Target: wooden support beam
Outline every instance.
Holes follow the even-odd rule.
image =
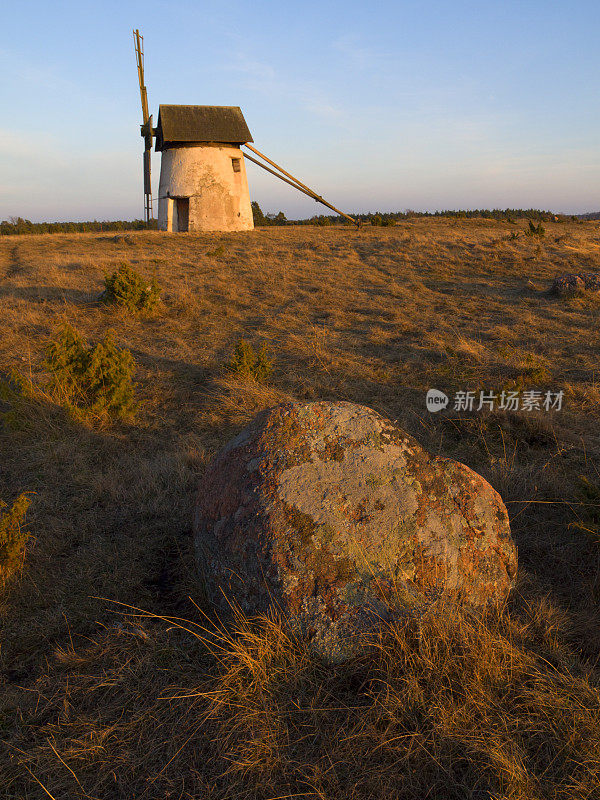
[[[245,154],[245,158],[250,161],[254,163],[266,171],[300,191],[313,199],[316,199],[313,193],[305,190],[298,185],[279,174],[275,170],[271,169],[256,159],[255,159],[247,154]]]
[[[264,169],[305,194],[334,211],[339,215],[347,219],[359,228],[360,226],[359,222],[335,207],[311,189],[251,145],[245,142],[245,147],[249,149],[265,161],[273,166],[279,173],[274,171],[250,156],[246,155],[246,158],[260,166]],[[282,175],[288,176],[286,179]]]

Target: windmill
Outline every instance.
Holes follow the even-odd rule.
[[[141,134],[145,141],[145,147],[143,155],[144,213],[144,218],[147,223],[153,218],[153,210],[151,184],[151,155],[153,135],[152,117],[149,113],[148,107],[147,92],[144,80],[144,62],[143,39],[138,29],[133,31],[142,109],[142,119]]]
[[[245,163],[246,159],[358,226],[357,221],[337,208],[251,145],[253,140],[240,108],[236,106],[164,105],[159,106],[157,127],[153,129],[153,118],[149,113],[144,74],[143,38],[136,28],[133,32],[142,107],[141,133],[145,143],[143,168],[145,221],[150,221],[153,217],[150,167],[152,143],[156,138],[156,150],[162,153],[159,187],[158,230],[183,232],[190,231],[227,231],[250,230],[254,227]],[[250,150],[258,158],[242,153],[242,146]]]

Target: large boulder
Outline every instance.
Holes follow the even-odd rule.
[[[444,592],[477,607],[504,600],[514,582],[517,560],[506,509],[499,495],[484,479],[463,464],[444,458],[433,458],[396,425],[369,408],[345,402],[285,403],[261,414],[217,454],[201,481],[195,516],[195,540],[200,573],[210,600],[225,612],[233,603],[250,614],[279,608],[292,627],[310,639],[313,648],[331,662],[341,661],[355,650],[359,634],[381,620],[410,609],[417,612]]]

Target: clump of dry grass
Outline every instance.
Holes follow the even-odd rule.
[[[593,480],[586,476],[580,476],[579,497],[582,502],[576,506],[577,516],[577,521],[573,523],[574,528],[588,535],[595,542],[600,543],[600,482],[597,480]]]
[[[49,676],[32,687],[38,725],[28,734],[24,729],[12,742],[13,764],[0,780],[0,788],[15,793],[32,784],[32,775],[57,797],[81,790],[86,796],[194,796],[207,791],[214,798],[299,797],[439,798],[491,797],[533,800],[592,797],[600,781],[600,690],[591,674],[574,667],[573,654],[559,645],[550,607],[541,616],[518,620],[504,611],[481,619],[441,602],[419,619],[408,617],[366,641],[364,655],[332,670],[313,657],[302,643],[290,638],[280,620],[270,616],[249,620],[236,610],[228,624],[214,624],[203,615],[193,621],[141,613],[130,614],[77,649],[72,643],[55,651]]]
[[[35,392],[31,383],[18,370],[12,369],[9,375],[0,378],[0,401],[2,404],[2,409],[0,412],[0,419],[3,425],[14,429],[22,426],[24,422],[25,410],[29,401],[35,396]]]
[[[29,537],[29,532],[25,530],[24,525],[25,515],[30,504],[30,500],[25,493],[21,493],[10,507],[5,501],[0,500],[0,587],[4,585],[18,570],[22,566],[25,548]]]
[[[213,688],[198,692],[198,702],[208,702],[207,717],[217,722],[217,758],[233,784],[231,796],[252,796],[252,792],[297,792],[320,797],[346,797],[350,791],[365,797],[429,797],[490,796],[533,798],[557,797],[576,788],[585,797],[600,783],[600,738],[596,730],[600,719],[600,694],[597,687],[569,670],[568,663],[551,663],[532,647],[529,627],[501,617],[484,620],[469,617],[455,608],[432,608],[422,619],[408,619],[387,629],[380,638],[371,642],[367,655],[330,674],[287,638],[278,623],[263,619],[257,629],[238,616],[236,632],[219,635],[214,649],[221,666]]]

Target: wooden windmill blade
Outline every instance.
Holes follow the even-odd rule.
[[[133,32],[142,110],[142,117],[141,134],[145,141],[145,147],[143,155],[144,213],[146,222],[152,221],[153,216],[151,181],[151,155],[153,135],[152,117],[149,113],[146,87],[144,80],[144,62],[143,39],[137,28]]]

